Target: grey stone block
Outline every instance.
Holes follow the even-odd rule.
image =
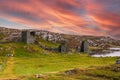
[[[59,47],[58,46],[58,51],[62,53],[68,52],[69,50],[68,45],[64,42],[63,41]]]
[[[88,53],[88,44],[87,40],[83,40],[85,41],[82,41],[81,45],[80,52],[83,52]]]
[[[118,59],[117,61],[116,59],[116,64],[120,64],[120,59]]]
[[[22,31],[22,42],[24,42],[28,44],[30,43],[34,43],[35,41],[35,31],[31,30],[24,30],[26,31]]]

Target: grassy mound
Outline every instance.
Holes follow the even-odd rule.
[[[42,39],[38,39],[38,40],[40,43],[41,44],[47,47],[53,48],[57,48],[60,44],[58,42],[54,43],[50,41],[47,41]]]

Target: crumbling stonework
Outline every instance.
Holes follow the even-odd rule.
[[[116,64],[120,64],[120,59],[118,59],[117,61],[116,59]]]
[[[66,42],[62,42],[60,46],[58,47],[58,51],[62,53],[64,53],[69,51],[68,44],[67,46]]]
[[[24,30],[26,31],[22,31],[22,42],[24,42],[28,44],[30,43],[34,43],[35,41],[35,31],[31,30]]]
[[[21,30],[16,29],[12,29],[1,27],[0,28],[0,42],[16,42],[20,41],[21,37]]]
[[[88,53],[88,44],[87,40],[83,40],[85,41],[82,41],[81,45],[80,52],[83,52]]]

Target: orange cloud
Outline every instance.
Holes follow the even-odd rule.
[[[0,6],[0,16],[5,19],[9,20],[16,23],[20,23],[23,25],[24,25],[28,26],[32,28],[43,29],[51,31],[56,32],[71,34],[88,35],[92,35],[96,34],[98,36],[105,35],[118,36],[120,33],[119,34],[120,28],[120,16],[119,12],[120,12],[119,8],[120,6],[119,2],[110,0],[102,1],[104,0],[50,0],[52,1],[46,0],[10,0],[12,1],[4,0],[0,0],[1,5]],[[118,32],[114,32],[113,29],[117,31]],[[110,34],[111,30],[112,32],[114,33]],[[110,9],[113,8],[113,10]]]

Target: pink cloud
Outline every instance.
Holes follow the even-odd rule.
[[[90,35],[95,35],[96,33],[96,36],[107,35],[115,36],[115,37],[120,34],[120,14],[117,12],[120,12],[118,8],[115,6],[115,3],[119,8],[119,3],[111,1],[111,0],[108,3],[108,0],[105,1],[101,0],[101,2],[98,0],[50,0],[52,1],[44,0],[25,0],[27,1],[21,0],[22,1],[17,0],[13,0],[9,1],[5,0],[1,0],[0,3],[0,15],[1,17],[9,20],[15,22],[32,27],[32,28],[43,29],[47,30],[48,28],[50,31],[57,32],[61,32],[71,34]],[[116,7],[115,10],[113,11],[109,9],[112,8],[113,8]],[[117,32],[111,30],[113,29],[117,31]],[[110,34],[110,31],[112,31],[112,34]],[[113,5],[111,5],[112,3]]]

